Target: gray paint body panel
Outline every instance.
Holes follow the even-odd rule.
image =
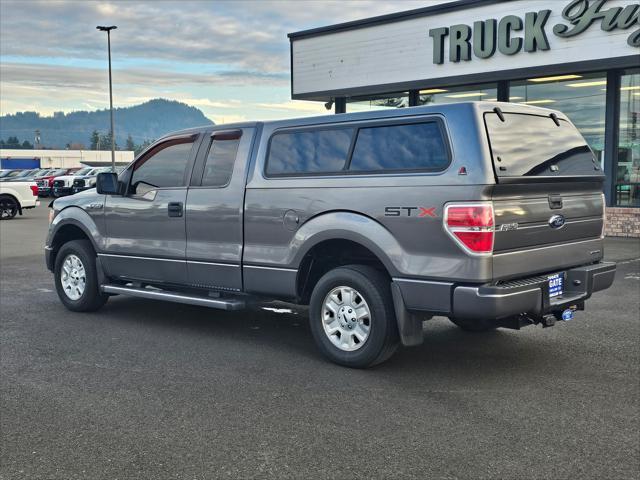
[[[489,142],[481,115],[499,106],[504,112],[550,114],[549,110],[513,104],[472,102],[258,123],[216,126],[180,132],[175,135],[200,134],[199,148],[194,148],[189,166],[197,173],[206,157],[211,131],[241,129],[242,135],[231,182],[225,188],[205,188],[194,185],[171,189],[158,189],[153,199],[96,195],[95,190],[56,201],[55,208],[66,207],[55,220],[47,246],[62,222],[80,222],[92,239],[110,276],[213,289],[240,291],[289,300],[297,298],[298,273],[306,254],[315,246],[334,239],[349,240],[366,248],[379,258],[400,290],[408,309],[445,314],[456,311],[455,298],[477,297],[473,290],[503,279],[518,278],[594,263],[602,259],[602,200],[599,181],[528,182],[516,185],[496,184]],[[330,175],[268,178],[264,175],[269,139],[275,131],[333,125],[369,126],[387,121],[415,119],[436,119],[444,124],[452,156],[450,165],[442,172]],[[494,201],[497,225],[519,223],[519,229],[496,232],[495,255],[477,256],[466,254],[443,228],[442,213],[447,202]],[[567,223],[562,229],[552,231],[546,222],[553,211],[547,197],[560,194]],[[433,216],[386,216],[386,207],[433,207]],[[166,215],[167,202],[184,201],[184,217],[171,218]],[[103,202],[104,210],[86,213],[88,205]],[[467,174],[458,174],[463,166]]]
[[[231,179],[228,185],[221,187],[189,186],[186,202],[186,254],[189,283],[198,286],[234,290],[242,290],[242,275],[241,266],[243,247],[243,231],[244,195],[247,167],[255,129],[251,128],[241,128],[242,132]],[[218,130],[229,130],[222,126],[213,129],[205,135],[197,159],[198,164],[204,163],[207,157],[212,133]]]

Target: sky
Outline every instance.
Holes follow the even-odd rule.
[[[96,25],[118,25],[112,33],[112,55],[114,107],[125,107],[158,97],[181,101],[201,109],[207,117],[218,123],[291,117],[327,113],[322,103],[290,100],[289,42],[286,33],[435,4],[444,0],[331,0],[145,1],[62,1],[0,0],[0,115],[23,111],[34,111],[50,116],[56,111],[95,110],[108,108],[108,86],[106,34],[95,29]]]

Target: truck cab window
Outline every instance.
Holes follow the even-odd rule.
[[[166,142],[153,149],[134,165],[131,181],[130,193],[137,195],[143,195],[149,191],[157,188],[180,187],[185,185],[185,174],[193,144],[194,138],[190,138]]]
[[[202,186],[219,187],[223,187],[227,185],[231,178],[242,131],[235,131],[233,132],[224,132],[220,134],[215,134],[211,141],[202,179]]]

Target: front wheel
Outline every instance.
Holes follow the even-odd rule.
[[[97,276],[95,253],[91,244],[88,240],[73,240],[63,245],[57,253],[54,272],[56,289],[59,297],[65,307],[72,311],[85,312],[98,310],[107,301],[108,296],[101,292]]]
[[[19,209],[18,204],[16,200],[10,196],[6,195],[0,195],[0,219],[2,220],[11,219],[15,217]]]
[[[389,280],[385,275],[371,267],[360,265],[351,265],[334,269],[325,274],[317,283],[312,293],[309,312],[312,332],[315,341],[322,353],[332,361],[345,366],[356,368],[365,368],[382,362],[389,358],[398,347],[399,339]]]

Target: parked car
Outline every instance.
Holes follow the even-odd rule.
[[[423,341],[423,321],[434,315],[448,316],[459,328],[476,332],[503,327],[515,329],[534,324],[551,326],[558,320],[570,320],[593,293],[608,288],[614,280],[615,264],[603,261],[604,214],[603,173],[592,151],[570,120],[561,112],[510,103],[471,102],[276,121],[213,126],[183,131],[161,138],[120,174],[100,173],[95,190],[54,201],[45,251],[47,268],[53,272],[59,300],[71,311],[91,311],[102,307],[112,293],[234,310],[243,309],[256,299],[278,299],[309,306],[310,327],[317,346],[332,361],[352,367],[366,367],[386,360],[400,345],[416,345]]]
[[[45,176],[54,171],[54,169],[35,169],[10,178],[4,180],[8,182],[23,181],[36,181],[40,176]]]
[[[14,218],[18,213],[22,216],[23,210],[33,208],[39,205],[38,196],[38,186],[33,182],[26,181],[22,182],[4,182],[0,183],[0,219],[4,220]]]
[[[36,177],[35,180],[38,186],[39,190],[39,196],[46,197],[52,194],[53,186],[53,181],[58,177],[65,175],[70,175],[76,172],[82,168],[80,167],[76,167],[72,168],[62,169],[57,169],[46,173],[46,175]]]
[[[2,169],[4,170],[0,170],[0,179],[9,178],[18,174],[23,170],[19,169]]]
[[[40,170],[41,169],[18,169],[16,170],[12,170],[6,175],[0,178],[0,181],[4,182],[5,181],[14,181],[19,179],[23,179],[31,175]]]
[[[53,188],[52,192],[53,196],[58,197],[73,194],[73,183],[75,179],[96,174],[99,169],[104,167],[84,167],[68,175],[63,175],[55,178],[52,184]]]
[[[73,182],[72,193],[76,193],[90,189],[95,187],[97,175],[104,172],[111,172],[112,168],[110,167],[103,167],[98,169],[97,169],[90,174],[80,177],[76,176]],[[116,173],[119,173],[123,168],[116,168]]]

